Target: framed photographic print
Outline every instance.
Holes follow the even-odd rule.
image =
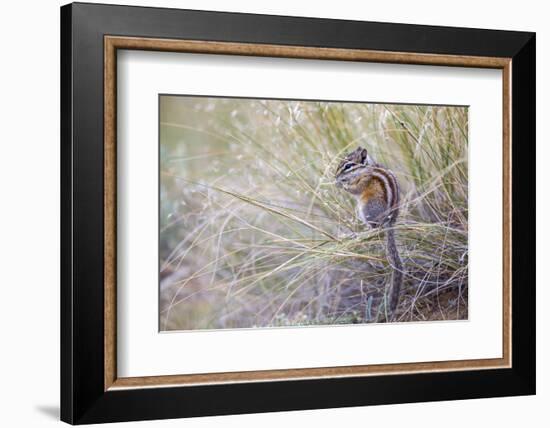
[[[75,3],[61,8],[61,189],[62,193],[61,420],[75,424],[535,394],[535,37],[533,33]]]

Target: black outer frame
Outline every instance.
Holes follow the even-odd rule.
[[[535,33],[319,19],[76,3],[61,7],[61,420],[77,424],[338,407],[535,394]],[[104,391],[103,194],[103,35],[111,35],[360,49],[423,53],[504,57],[512,58],[512,243],[512,368],[504,369],[327,379],[321,379]]]

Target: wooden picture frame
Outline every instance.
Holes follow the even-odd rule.
[[[240,14],[84,4],[77,3],[61,7],[61,130],[62,251],[61,336],[61,419],[73,424],[379,404],[530,394],[535,393],[535,169],[535,34],[529,33]],[[501,69],[503,74],[503,279],[503,358],[433,362],[123,378],[116,375],[116,51],[120,49],[431,65]]]

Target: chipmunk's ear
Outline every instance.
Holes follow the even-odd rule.
[[[366,165],[368,162],[369,158],[367,150],[361,147],[358,148],[359,152],[360,163],[364,165]]]

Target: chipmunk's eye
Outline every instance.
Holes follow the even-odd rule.
[[[343,171],[345,171],[352,167],[354,164],[351,162],[349,162],[345,164],[343,168]]]

